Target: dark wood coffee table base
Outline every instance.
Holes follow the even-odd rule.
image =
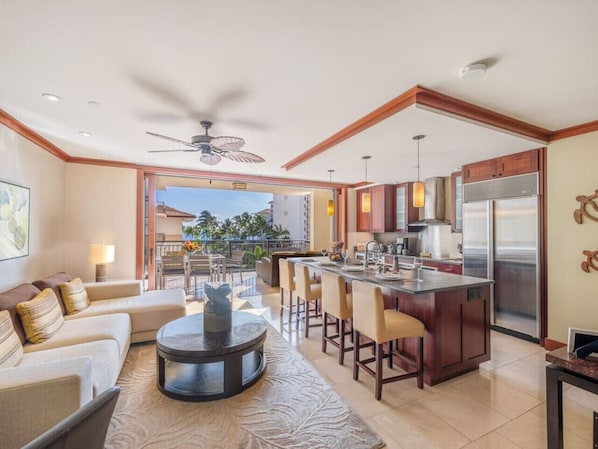
[[[245,312],[233,312],[232,328],[230,332],[216,334],[203,332],[203,314],[197,314],[177,319],[161,328],[157,336],[157,368],[158,376],[157,383],[159,390],[169,397],[186,401],[207,401],[225,398],[235,395],[250,387],[260,378],[266,368],[266,357],[263,350],[267,327],[265,322],[261,317]]]

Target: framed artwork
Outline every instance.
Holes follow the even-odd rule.
[[[28,188],[5,182],[0,181],[0,260],[10,259],[20,257],[27,256],[29,252],[30,189]]]

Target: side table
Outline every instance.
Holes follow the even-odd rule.
[[[563,449],[563,410],[562,383],[565,382],[598,395],[598,361],[580,359],[568,352],[566,347],[546,353],[546,360],[552,364],[546,367],[547,445],[547,449]],[[596,423],[594,419],[594,435],[593,448],[598,447]]]

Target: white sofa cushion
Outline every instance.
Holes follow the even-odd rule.
[[[155,333],[166,323],[180,317],[185,316],[186,310],[184,290],[180,289],[161,290],[149,291],[137,296],[130,296],[110,299],[92,300],[90,306],[75,315],[65,316],[65,322],[75,321],[84,317],[95,316],[118,313],[129,313],[131,320],[131,342],[137,342],[155,338]],[[147,337],[152,332],[151,338]]]
[[[26,354],[51,349],[75,345],[82,343],[104,340],[113,340],[117,343],[119,358],[124,360],[130,344],[130,333],[131,329],[129,315],[122,313],[113,314],[81,318],[76,320],[66,320],[60,330],[49,339],[39,344],[24,344],[24,351]]]
[[[119,345],[114,339],[106,339],[50,349],[35,352],[25,353],[21,362],[15,369],[22,367],[34,366],[39,365],[41,370],[45,363],[61,360],[67,361],[74,358],[83,357],[91,357],[92,361],[92,375],[93,397],[115,384],[117,380],[124,361],[120,356]]]

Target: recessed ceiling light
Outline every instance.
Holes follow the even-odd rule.
[[[46,100],[54,102],[58,102],[61,101],[61,97],[51,93],[43,93],[42,95]]]
[[[79,131],[78,134],[80,134],[82,136],[86,137],[90,137],[92,136],[91,132],[85,131]]]
[[[465,79],[480,78],[484,76],[488,68],[486,64],[482,63],[473,63],[469,64],[462,69],[460,73],[460,78]]]
[[[91,100],[87,102],[89,103],[88,104],[91,106],[99,106],[99,102]]]

